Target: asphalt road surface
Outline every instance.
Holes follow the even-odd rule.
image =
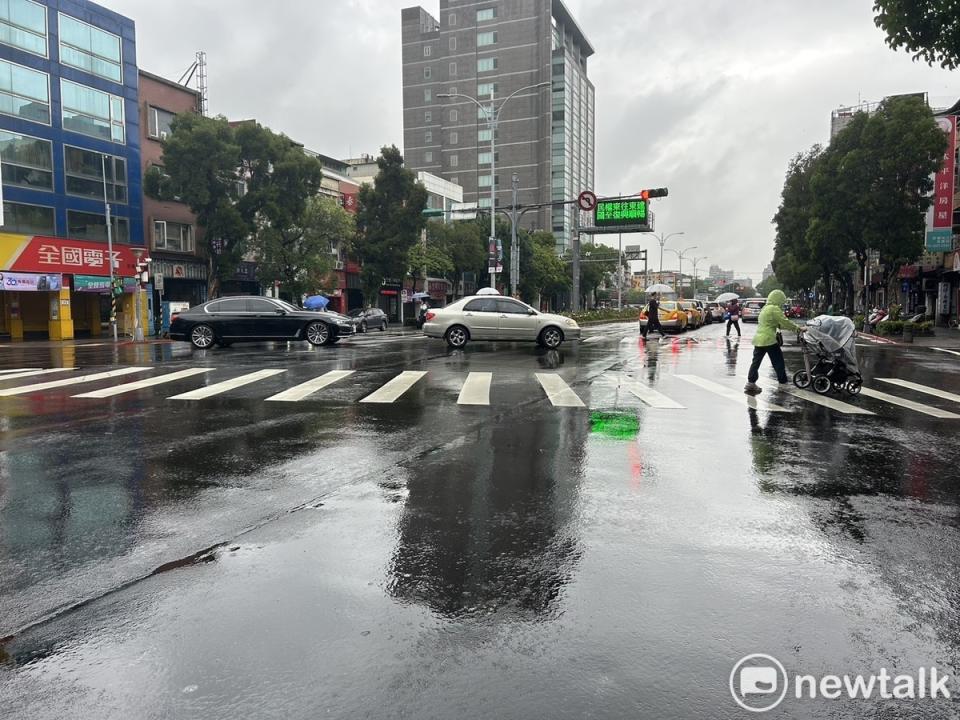
[[[762,395],[752,400],[741,393],[752,350],[748,336],[727,343],[717,325],[675,338],[642,342],[632,324],[591,327],[582,343],[550,352],[530,345],[473,343],[461,352],[417,335],[371,334],[324,349],[300,344],[256,344],[199,352],[184,344],[7,344],[0,351],[0,717],[36,720],[74,718],[736,718],[750,716],[730,693],[756,708],[791,690],[767,718],[960,718],[956,701],[935,699],[793,697],[793,677],[959,670],[960,355],[865,342],[860,349],[865,391],[854,399],[778,388],[765,364]],[[738,660],[755,652],[777,658],[787,677],[770,677],[764,659],[755,675],[731,674]],[[789,370],[802,366],[797,348],[786,348]]]

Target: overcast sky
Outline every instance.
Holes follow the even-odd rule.
[[[872,21],[871,0],[566,0],[596,50],[587,70],[596,88],[596,193],[631,193],[647,187],[669,186],[670,197],[656,202],[656,231],[686,233],[669,241],[667,247],[698,246],[691,254],[709,256],[700,267],[714,263],[756,279],[772,257],[774,230],[771,223],[790,156],[828,138],[831,109],[896,93],[927,91],[934,105],[951,105],[960,95],[958,75],[911,61],[909,54],[888,49]],[[402,147],[400,51],[400,9],[414,2],[397,0],[133,0],[100,0],[104,5],[135,19],[141,68],[177,80],[200,48],[208,52],[210,112],[236,119],[253,117],[315,150],[338,158],[377,152],[385,143]],[[650,236],[632,236],[628,243],[647,243],[655,270],[660,248]],[[663,267],[676,269],[676,256],[666,253]],[[435,0],[423,6],[436,16],[440,4]]]

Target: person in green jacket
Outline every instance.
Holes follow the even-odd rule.
[[[786,300],[785,294],[780,290],[772,290],[758,316],[758,329],[753,339],[754,352],[744,392],[751,395],[759,394],[763,390],[755,384],[759,377],[759,368],[765,355],[769,355],[780,384],[788,382],[783,354],[776,338],[776,330],[781,329],[801,332],[806,328],[801,328],[786,318],[782,307]]]

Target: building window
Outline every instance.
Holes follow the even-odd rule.
[[[154,249],[188,253],[194,251],[193,229],[192,225],[166,221],[154,221],[153,245]]]
[[[498,83],[479,83],[477,86],[477,97],[480,98],[488,97],[496,93],[498,87]]]
[[[478,208],[490,208],[490,197],[480,197],[478,200]]]
[[[126,160],[118,157],[106,156],[98,152],[70,146],[64,146],[66,189],[67,194],[102,200],[104,195],[104,167],[106,171],[106,190],[108,202],[116,203],[128,203]]]
[[[495,7],[491,8],[481,9],[477,10],[476,18],[477,22],[481,22],[493,20],[497,17],[497,12]]]
[[[176,115],[168,111],[158,108],[150,106],[148,109],[148,132],[150,137],[157,138],[162,140],[167,138],[172,131],[171,126],[172,122]]]
[[[457,91],[457,86],[451,86],[449,90],[449,94],[453,95],[457,94],[458,90]]]
[[[478,164],[483,165],[487,165],[491,164],[491,152],[482,152],[478,154]],[[492,156],[499,160],[499,152],[497,152]]]
[[[459,116],[458,110],[454,109],[450,111],[449,116],[450,122],[453,123],[458,122]]]
[[[455,26],[457,23],[457,18],[456,13],[450,13],[448,17],[448,22],[449,26]]]
[[[449,138],[449,143],[453,145],[457,145],[459,141],[458,132],[455,132],[455,131],[450,133]]]
[[[72,238],[107,242],[107,235],[105,215],[96,213],[90,213],[68,210],[67,214],[68,230],[67,235]],[[129,244],[129,230],[127,218],[111,217],[112,231],[112,241],[124,244]]]
[[[4,223],[0,229],[5,232],[32,235],[55,235],[54,208],[11,202],[3,202]]]
[[[487,72],[495,70],[498,64],[497,58],[480,58],[477,63],[477,72]]]
[[[432,102],[432,91],[430,88],[426,88],[425,90],[424,88],[424,102],[428,102],[426,103]]]
[[[122,65],[120,37],[112,34],[64,14],[59,13],[59,51],[61,63],[78,68],[92,74],[118,83],[122,82]]]
[[[489,122],[489,112],[487,108],[483,107],[478,107],[477,114],[477,119],[482,122]]]
[[[457,47],[457,40],[456,36],[451,36],[449,39],[449,50],[452,51],[456,51]]]
[[[0,113],[50,125],[49,87],[48,76],[44,73],[4,61],[0,61]]]
[[[479,47],[492,45],[497,43],[498,36],[496,31],[479,33],[477,34],[477,46]]]
[[[430,57],[432,52],[432,49],[430,45],[426,45],[424,46],[423,47],[423,57]]]
[[[124,110],[124,102],[122,98],[85,86],[61,79],[62,116],[64,129],[101,139],[121,143],[125,143]]]
[[[424,159],[426,163],[432,163],[433,161],[433,152],[431,151],[425,151],[424,155]]]
[[[424,114],[424,122],[427,123],[431,123],[432,121],[432,111],[425,111]]]
[[[2,160],[2,184],[53,191],[52,143],[50,141],[0,130],[0,160]]]
[[[47,56],[47,22],[46,7],[30,0],[3,0],[0,4],[0,43],[15,47],[45,57]]]
[[[423,68],[423,78],[426,79],[431,79],[432,74],[431,67],[427,66]]]
[[[450,77],[456,77],[457,73],[457,63],[455,62],[450,62],[449,65],[449,73]]]
[[[484,130],[478,130],[478,142],[491,142],[491,129],[486,129]],[[499,132],[497,131],[496,137],[499,137]]]
[[[494,178],[490,175],[481,175],[478,179],[478,187],[490,187],[492,178],[495,184],[499,186],[499,175]]]
[[[451,167],[458,167],[459,159],[457,154],[451,154],[449,157],[449,163]]]
[[[427,130],[429,131],[425,131],[424,136],[424,142],[428,144],[429,144],[433,142],[433,138],[432,131]]]

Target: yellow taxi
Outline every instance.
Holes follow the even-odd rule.
[[[689,323],[687,313],[680,307],[676,301],[665,300],[659,302],[659,309],[658,313],[661,326],[664,330],[675,330],[678,332],[684,331]],[[645,328],[647,324],[647,306],[641,309],[639,316],[639,323],[641,328]]]
[[[704,316],[699,306],[694,301],[681,300],[679,303],[680,307],[687,315],[688,321],[688,325],[693,328],[697,328],[703,325],[705,320]]]

